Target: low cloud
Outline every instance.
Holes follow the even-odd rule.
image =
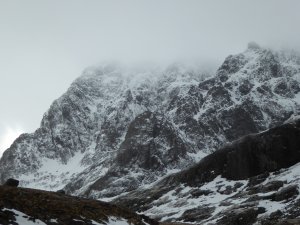
[[[58,98],[68,87],[73,80],[78,77],[84,68],[102,61],[118,60],[124,63],[131,63],[147,61],[166,64],[176,61],[201,61],[219,65],[227,55],[237,53],[245,50],[249,41],[254,41],[266,47],[299,49],[300,23],[300,1],[296,0],[254,0],[250,1],[242,0],[228,0],[224,1],[212,0],[191,0],[137,1],[133,0],[119,1],[98,1],[94,0],[86,1],[72,0],[60,1],[40,0],[17,1],[4,0],[0,2],[1,37],[0,42],[0,100],[1,104],[0,122],[9,121],[22,121],[25,131],[32,131],[38,127],[43,114],[54,99]]]

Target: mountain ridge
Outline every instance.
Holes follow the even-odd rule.
[[[218,149],[223,145],[246,135],[263,131],[281,124],[292,116],[299,114],[300,104],[300,56],[294,53],[274,51],[260,47],[248,48],[245,52],[227,57],[214,76],[204,79],[207,75],[197,70],[192,70],[178,66],[172,66],[162,71],[140,72],[124,71],[116,65],[87,69],[82,76],[75,80],[66,93],[53,103],[41,122],[41,127],[33,134],[21,135],[11,147],[3,155],[0,161],[0,179],[3,183],[8,177],[16,177],[21,181],[21,185],[51,190],[65,188],[69,193],[97,198],[115,197],[122,193],[134,190],[144,185],[148,185],[170,173],[183,169]]]

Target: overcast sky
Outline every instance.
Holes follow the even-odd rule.
[[[127,63],[146,61],[162,62],[166,63],[181,60],[212,60],[220,63],[227,55],[243,51],[249,41],[255,41],[263,46],[268,46],[298,48],[300,33],[300,0],[294,0],[225,0],[210,0],[204,1],[194,0],[109,0],[105,1],[97,0],[0,0],[0,102],[1,106],[0,115],[0,152],[10,144],[12,138],[19,132],[31,132],[38,128],[42,116],[54,99],[58,98],[68,87],[73,80],[80,75],[82,70],[86,67],[104,61],[116,60]]]

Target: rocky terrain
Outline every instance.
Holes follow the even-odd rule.
[[[18,188],[4,185],[0,187],[0,224],[5,225],[31,225],[35,224],[44,225],[97,225],[101,224],[114,225],[124,225],[128,224],[143,225],[158,225],[158,222],[152,220],[145,216],[136,214],[130,211],[112,204],[99,201],[86,199],[64,195],[63,193],[58,193],[32,189],[24,188]]]
[[[215,223],[225,224],[219,213],[225,208],[230,208],[235,212],[244,210],[233,207],[245,200],[247,187],[251,189],[248,178],[269,172],[265,182],[275,182],[274,193],[297,183],[297,179],[288,181],[281,168],[288,168],[285,173],[294,177],[299,157],[297,152],[284,161],[286,156],[280,147],[285,148],[285,139],[281,142],[264,135],[275,130],[287,121],[293,121],[300,113],[300,55],[292,51],[276,51],[260,47],[254,43],[250,43],[245,51],[239,54],[228,56],[215,73],[206,72],[202,68],[185,66],[177,64],[164,68],[128,68],[113,64],[86,69],[81,77],[74,81],[66,93],[54,102],[44,116],[40,128],[31,134],[23,134],[4,153],[0,161],[0,180],[3,184],[8,178],[13,177],[20,180],[20,186],[55,191],[63,188],[69,194],[109,201],[113,200],[132,209],[143,212],[152,217],[168,221]],[[255,212],[251,211],[251,224],[261,217],[274,213],[268,207],[258,206],[254,201],[247,201],[252,205],[250,209],[258,208]],[[259,196],[271,193],[259,191],[252,196],[258,202],[276,206],[281,211],[283,205],[272,199],[261,200]],[[266,143],[271,141],[276,144],[271,149],[264,150]],[[286,204],[297,205],[297,199]],[[259,151],[274,152],[274,156]],[[298,188],[293,186],[292,190],[297,194]],[[258,151],[254,154],[252,144]],[[149,193],[149,198],[140,192]],[[224,191],[231,194],[219,194]],[[188,170],[191,165],[197,165]],[[279,221],[283,216],[277,216]],[[201,209],[205,215],[201,216]]]
[[[299,194],[300,166],[300,119],[294,121],[258,134],[244,137],[202,159],[198,164],[188,169],[167,177],[151,187],[138,190],[116,199],[112,202],[144,213],[157,219],[167,221],[178,221],[202,224],[239,225],[255,224],[300,224],[300,219],[292,220],[300,217],[300,198]]]

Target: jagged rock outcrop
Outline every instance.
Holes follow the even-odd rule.
[[[251,44],[245,52],[227,57],[214,76],[209,77],[199,69],[185,68],[179,65],[171,66],[162,70],[153,69],[146,71],[127,69],[114,65],[101,66],[88,69],[75,81],[64,95],[53,103],[41,122],[41,126],[35,133],[21,135],[5,153],[0,161],[0,179],[3,183],[8,177],[15,177],[20,180],[20,185],[53,190],[64,189],[69,193],[97,198],[113,197],[151,183],[172,172],[183,169],[194,163],[228,143],[251,133],[260,132],[281,124],[290,117],[299,113],[300,95],[300,57],[296,52],[277,52]]]

